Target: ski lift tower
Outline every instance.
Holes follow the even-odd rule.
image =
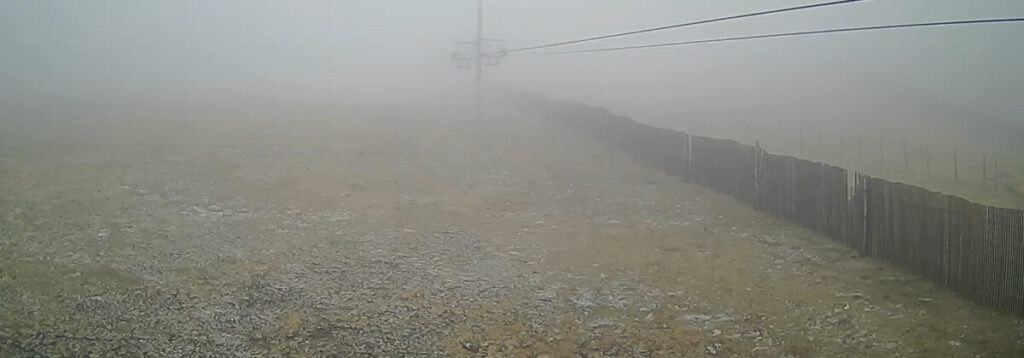
[[[468,70],[472,69],[476,71],[475,90],[475,115],[478,120],[481,115],[481,87],[483,76],[483,66],[495,67],[499,66],[501,59],[507,56],[504,40],[496,39],[488,39],[483,37],[483,17],[482,0],[478,0],[477,17],[476,41],[464,41],[456,43],[456,50],[452,53],[451,58],[457,68],[461,70]]]

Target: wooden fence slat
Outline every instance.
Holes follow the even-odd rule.
[[[848,173],[846,169],[764,151],[735,141],[704,137],[643,125],[598,109],[588,108],[572,111],[570,106],[548,106],[561,115],[560,122],[606,141],[631,157],[685,180],[734,197],[760,210],[791,221],[855,249],[862,255],[907,268],[971,300],[1024,316],[1024,210],[991,207],[970,202],[962,198],[926,190],[919,187],[891,182],[859,173]]]

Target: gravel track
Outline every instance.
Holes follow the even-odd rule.
[[[511,117],[485,123],[457,121],[444,112],[412,121],[407,114],[375,109],[350,118],[277,120],[209,119],[170,123],[99,120],[64,123],[0,122],[0,338],[0,357],[108,356],[479,357],[876,356],[1019,356],[1024,354],[1024,328],[1019,320],[966,302],[920,278],[855,254],[814,234],[752,211],[728,198],[639,166],[582,136],[527,119]]]

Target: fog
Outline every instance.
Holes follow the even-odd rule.
[[[567,55],[560,57],[528,56],[512,57],[499,78],[592,99],[640,116],[680,117],[694,115],[711,120],[716,117],[849,118],[886,116],[894,121],[905,115],[932,116],[958,115],[981,119],[1020,120],[1021,106],[1016,102],[1024,74],[1017,67],[1024,53],[1014,42],[1022,33],[1021,26],[1011,25],[846,34],[591,54]],[[594,47],[700,39],[877,24],[935,21],[941,19],[998,17],[1021,13],[1023,5],[1013,1],[875,1],[759,18],[725,22],[618,39],[580,47]],[[746,2],[704,2],[591,2],[587,11],[574,11],[579,6],[562,1],[554,12],[536,16],[540,25],[531,26],[562,40],[639,27],[635,24],[658,25],[803,3],[796,1]],[[518,31],[504,30],[515,43],[543,43],[542,36],[533,35],[520,41]],[[533,9],[513,3],[502,3],[521,18]],[[495,18],[501,27],[513,27],[517,16]],[[548,81],[540,81],[528,73],[546,72]],[[547,30],[567,21],[573,24],[562,30]]]
[[[512,51],[495,66],[483,67],[481,87],[474,68],[460,68],[458,43],[476,39],[478,1],[276,1],[7,0],[0,2],[0,357],[133,356],[178,357],[1024,357],[1024,126],[1023,22],[842,33],[596,53],[554,54],[549,52],[860,26],[1024,16],[1021,1],[887,0],[864,1],[529,51]],[[813,0],[721,1],[483,0],[483,38],[505,40],[505,50],[802,4]]]
[[[116,107],[136,103],[161,104],[172,109],[204,101],[332,103],[360,98],[393,99],[443,93],[444,97],[469,96],[457,89],[473,81],[471,71],[456,71],[448,57],[456,41],[472,40],[475,23],[475,4],[471,1],[207,1],[157,2],[117,1],[78,2],[6,0],[0,19],[0,96],[6,112],[70,106]],[[827,119],[955,117],[966,120],[1020,121],[1021,105],[1018,100],[1024,78],[1018,64],[1024,62],[1024,50],[1018,43],[1024,29],[1014,23],[814,36],[607,53],[549,56],[530,53],[513,54],[498,68],[487,68],[487,85],[528,90],[599,105],[652,122],[668,122],[677,118],[766,117]],[[485,1],[485,37],[505,39],[511,48],[805,3],[798,1],[552,1]],[[1024,4],[1011,0],[976,1],[914,0],[910,1],[872,1],[692,27],[575,45],[584,48],[851,26],[1010,16],[1024,12]]]

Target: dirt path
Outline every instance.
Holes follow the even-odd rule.
[[[970,304],[910,274],[865,259],[814,234],[760,214],[732,200],[640,166],[586,138],[524,118],[505,117],[484,123],[451,120],[446,113],[409,115],[379,110],[331,120],[201,120],[159,123],[102,121],[69,123],[0,121],[0,356],[64,356],[72,354],[186,356],[396,356],[629,357],[726,356],[750,357],[935,356],[992,357],[1024,355],[1024,328],[1019,320]]]

